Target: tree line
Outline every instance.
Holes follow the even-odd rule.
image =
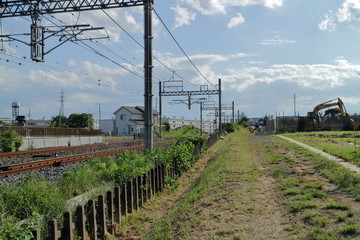
[[[69,117],[59,115],[52,118],[52,120],[50,123],[50,127],[75,128],[93,128],[94,124],[94,119],[93,114],[85,113],[80,113],[82,114],[76,113],[74,113],[69,115]]]

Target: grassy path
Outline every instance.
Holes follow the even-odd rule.
[[[338,167],[328,163],[318,155],[305,150],[284,140],[272,137],[250,134],[244,131],[229,135],[215,145],[207,157],[199,160],[192,170],[180,179],[180,187],[175,193],[170,190],[146,204],[144,211],[140,211],[127,219],[129,224],[123,227],[120,239],[224,239],[282,239],[315,240],[360,239],[360,212],[359,195],[360,179]],[[324,176],[335,176],[331,181]],[[349,185],[343,184],[342,180],[349,181]],[[334,182],[342,183],[335,186]],[[335,178],[340,177],[341,181]]]
[[[289,234],[283,227],[286,223],[286,219],[283,219],[278,193],[273,191],[267,191],[275,188],[273,178],[264,173],[267,171],[262,155],[255,146],[251,144],[246,134],[233,134],[222,147],[215,159],[209,164],[194,187],[189,191],[186,197],[175,206],[170,213],[157,224],[155,229],[143,239],[282,239]]]

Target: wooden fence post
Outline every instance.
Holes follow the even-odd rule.
[[[114,190],[114,221],[119,224],[121,223],[121,206],[120,193],[120,189],[119,187],[115,187]]]
[[[165,183],[164,176],[164,165],[162,164],[159,165],[160,173],[160,191],[162,191],[164,187],[164,181]]]
[[[105,210],[105,208],[104,196],[99,194],[98,198],[98,203],[97,210],[98,222],[97,220],[98,226],[98,231],[99,237],[101,240],[105,240],[106,230]]]
[[[48,239],[51,240],[58,240],[60,236],[58,235],[60,235],[58,230],[57,223],[56,219],[53,219],[48,222]]]
[[[67,211],[63,214],[64,220],[64,225],[61,232],[61,239],[64,240],[73,240],[73,226],[71,213]]]
[[[138,196],[138,180],[136,176],[132,181],[133,185],[133,207],[135,211],[139,209]]]
[[[142,175],[141,175],[137,177],[138,186],[137,190],[138,188],[138,199],[139,207],[142,207],[143,203],[143,184]]]
[[[127,182],[127,212],[129,213],[133,213],[133,184],[131,180]]]
[[[155,168],[151,169],[151,190],[152,196],[155,195],[155,169],[153,169]]]
[[[80,205],[78,206],[77,207],[75,213],[75,228],[77,236],[80,237],[81,240],[85,240],[86,236],[85,221],[84,207]]]
[[[121,205],[121,212],[122,216],[126,216],[127,214],[127,187],[126,183],[124,183],[121,188],[121,193],[120,197]]]
[[[148,197],[148,188],[149,186],[147,181],[148,177],[148,174],[146,173],[144,174],[143,175],[142,181],[143,189],[142,188],[143,196],[143,203],[145,203],[147,201]]]
[[[155,191],[158,193],[160,190],[160,169],[159,165],[155,167]]]
[[[106,197],[107,215],[106,220],[107,218],[107,228],[109,233],[112,234],[113,234],[114,222],[114,208],[113,199],[113,195],[112,191],[108,191]]]
[[[36,229],[32,230],[33,239],[36,240],[40,240],[41,238],[41,233],[40,229]]]
[[[94,200],[89,200],[86,206],[86,215],[88,219],[88,230],[90,237],[91,240],[97,240],[97,232],[96,215],[95,204]]]
[[[148,188],[147,189],[147,194],[148,198],[146,199],[151,199],[152,195],[152,172],[150,169],[147,175],[147,184]]]

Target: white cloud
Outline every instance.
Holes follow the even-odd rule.
[[[118,11],[114,9],[109,9],[102,11],[95,11],[83,12],[75,14],[67,13],[58,14],[56,19],[52,19],[52,22],[45,22],[45,24],[50,25],[55,25],[53,24],[61,25],[84,24],[88,24],[92,27],[103,27],[107,30],[88,31],[84,34],[85,38],[105,37],[109,36],[110,39],[114,42],[121,42],[121,34],[124,34],[120,27],[114,24],[114,20],[117,23],[130,34],[141,33],[143,32],[142,14],[136,10],[138,8],[132,8],[128,11]]]
[[[360,1],[356,0],[347,0],[343,3],[342,8],[338,9],[337,15],[339,23],[340,22],[348,22],[356,20],[360,20]]]
[[[21,83],[24,79],[24,76],[20,74],[18,70],[14,69],[11,69],[4,66],[0,65],[0,90],[2,93],[12,91],[15,87],[15,89],[20,87],[23,86],[25,85]]]
[[[284,38],[281,35],[282,33],[278,31],[274,33],[274,37],[273,37],[270,39],[266,39],[261,41],[260,44],[263,45],[275,45],[280,46],[294,44],[297,42],[293,40],[282,39]]]
[[[345,0],[340,8],[338,8],[336,14],[331,11],[327,14],[325,15],[323,20],[318,24],[318,28],[321,30],[326,31],[331,31],[335,29],[338,22],[339,23],[356,21],[360,21],[360,1],[358,0]]]
[[[329,13],[325,15],[324,19],[318,24],[318,28],[323,31],[331,31],[335,29],[336,27],[336,18],[332,11],[329,12]]]
[[[301,65],[284,64],[274,65],[267,68],[256,67],[252,67],[240,69],[229,69],[230,77],[232,79],[237,79],[236,83],[231,83],[230,88],[234,88],[238,91],[244,91],[250,87],[258,83],[263,83],[268,84],[282,81],[283,82],[294,83],[301,87],[317,90],[333,89],[344,85],[345,81],[349,81],[357,78],[357,73],[360,72],[360,65],[355,65],[342,58],[337,58],[334,65],[327,64]]]
[[[230,21],[227,26],[228,28],[232,28],[244,23],[245,22],[245,18],[239,13],[236,17],[233,17]]]
[[[189,58],[193,61],[195,65],[201,68],[209,67],[213,64],[220,62],[224,62],[240,58],[255,56],[253,54],[239,53],[235,53],[233,54],[226,55],[214,54],[200,54],[189,56]],[[174,69],[184,69],[195,70],[186,57],[181,57],[173,58],[172,55],[164,54],[162,54],[162,58],[166,59],[167,66]],[[159,65],[160,68],[163,65]],[[156,61],[155,64],[157,64]]]
[[[217,81],[219,75],[215,73],[215,69],[218,63],[228,62],[239,59],[254,56],[253,54],[241,53],[235,53],[227,55],[213,54],[200,54],[189,56],[189,57],[199,70],[204,74],[206,78],[214,84],[218,83],[212,81]],[[176,73],[182,76],[186,76],[186,80],[190,81],[197,85],[200,84],[209,84],[197,71],[189,62],[186,57],[173,57],[172,55],[157,53],[157,56],[161,54],[161,58],[166,64],[170,69],[176,69]],[[156,71],[165,70],[166,74],[168,73],[161,64],[154,62]],[[158,73],[154,75],[159,75]]]
[[[226,10],[227,8],[236,7],[241,7],[253,5],[261,5],[268,8],[272,8],[281,7],[283,3],[286,0],[181,0],[179,1],[189,5],[204,15],[221,14],[226,14]]]
[[[262,41],[261,40],[261,45],[276,45],[280,46],[285,45],[294,44],[297,42],[293,40],[277,39],[267,39]]]
[[[175,11],[175,23],[173,29],[186,25],[189,25],[191,21],[194,21],[196,16],[196,13],[192,13],[192,12],[185,8],[183,8],[178,5],[175,7],[170,8]]]
[[[66,71],[60,72],[56,71],[34,70],[29,71],[29,77],[34,83],[38,83],[45,84],[51,86],[56,86],[65,88],[68,87],[75,87],[81,89],[98,87],[100,83],[100,85],[113,87],[117,85],[116,81],[113,79],[119,79],[119,77],[129,74],[129,72],[122,68],[118,67],[113,68],[101,66],[97,64],[92,63],[89,61],[84,61],[79,63],[74,60],[69,60],[69,66],[79,71],[73,72]],[[133,66],[129,64],[121,64],[128,69],[132,71],[140,71]]]
[[[98,95],[86,93],[77,93],[68,97],[68,100],[71,102],[91,103],[107,103],[112,101],[111,99],[98,96]]]

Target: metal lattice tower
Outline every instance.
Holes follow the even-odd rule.
[[[144,92],[145,104],[144,103],[145,110],[144,114],[145,126],[145,147],[150,150],[153,146],[153,138],[152,91],[152,13],[151,15],[153,0],[68,0],[0,0],[0,18],[27,16],[32,17],[31,32],[31,54],[34,61],[43,61],[44,35],[43,37],[44,30],[41,25],[41,21],[42,15],[69,12],[74,12],[96,10],[101,10],[113,8],[120,8],[140,6],[144,6],[144,72],[145,70],[144,80],[145,94]]]

